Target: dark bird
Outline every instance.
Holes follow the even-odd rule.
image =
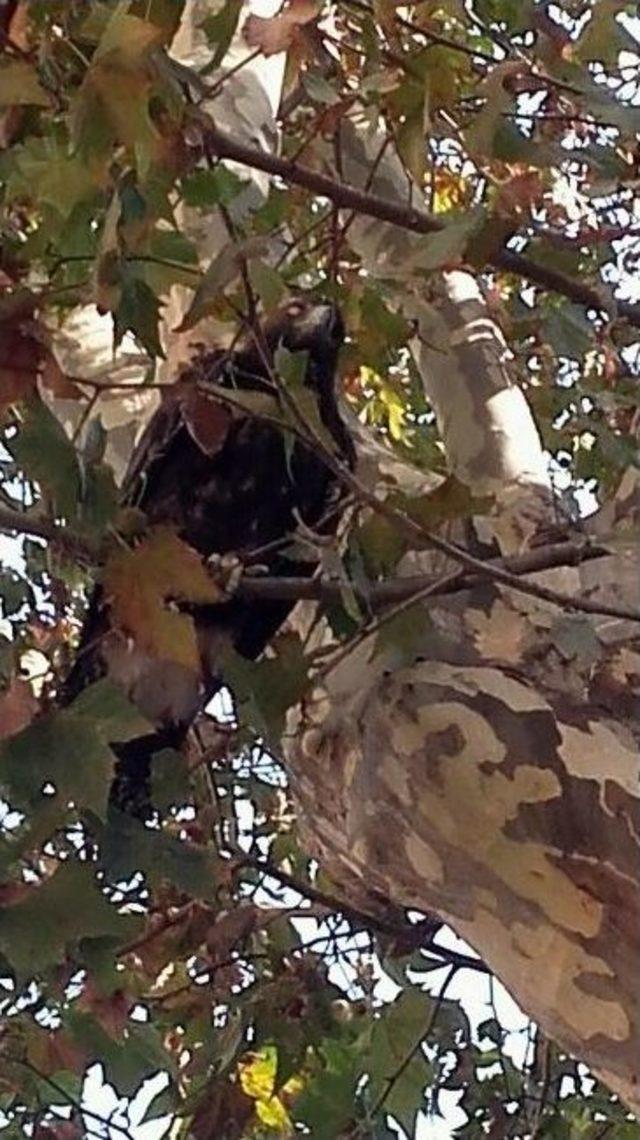
[[[293,544],[297,526],[329,533],[339,517],[340,481],[323,450],[251,410],[248,393],[265,393],[281,407],[283,420],[291,421],[291,408],[274,376],[273,355],[281,345],[292,353],[305,352],[304,387],[314,394],[325,443],[343,464],[353,465],[354,446],[341,418],[336,397],[336,365],[345,332],[341,314],[335,306],[296,298],[266,323],[262,333],[234,351],[217,350],[201,356],[171,385],[133,453],[123,487],[122,504],[143,511],[146,527],[170,527],[204,559],[234,554],[244,566],[258,562],[270,576],[310,575],[315,564]],[[110,802],[133,814],[148,815],[150,762],[155,751],[181,743],[192,720],[223,683],[218,666],[222,648],[229,645],[246,659],[257,659],[292,610],[291,602],[238,597],[192,610],[200,658],[200,673],[149,653],[115,621],[108,592],[100,583],[94,591],[75,664],[65,686],[63,701],[70,701],[93,680],[106,676],[118,683],[154,727],[154,734],[114,747],[119,758]],[[230,409],[235,389],[240,407]],[[221,389],[230,391],[226,402]]]

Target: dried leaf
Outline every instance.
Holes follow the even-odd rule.
[[[0,740],[5,739],[19,732],[31,722],[37,713],[39,706],[29,682],[13,676],[7,689],[0,694]]]
[[[124,1032],[129,1020],[129,1014],[134,1003],[132,998],[119,989],[107,994],[100,991],[90,977],[86,982],[81,996],[79,1000],[79,1007],[87,1010],[92,1014],[107,1033],[116,1040],[124,1040]]]
[[[19,325],[11,324],[8,319],[0,324],[0,414],[12,404],[30,396],[35,388],[42,351],[42,347],[34,337],[21,329]]]
[[[199,660],[194,623],[189,616],[169,609],[167,603],[171,601],[185,601],[202,604],[219,602],[222,598],[221,592],[207,572],[197,553],[168,528],[159,528],[132,550],[117,553],[110,558],[105,568],[103,580],[115,623],[133,638],[138,648],[160,659],[176,662],[197,672]]]
[[[289,49],[301,27],[315,19],[318,14],[318,5],[312,0],[291,0],[286,9],[269,18],[265,18],[254,15],[249,16],[243,28],[244,38],[250,47],[259,49],[266,57]]]
[[[191,385],[181,401],[183,418],[190,434],[201,450],[208,456],[214,456],[224,444],[233,412],[216,399],[211,397]]]

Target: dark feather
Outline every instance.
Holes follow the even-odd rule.
[[[216,394],[197,395],[210,384],[231,389],[276,393],[266,358],[281,344],[290,350],[307,352],[305,383],[316,393],[320,418],[335,442],[338,458],[351,465],[354,447],[337,408],[334,374],[345,328],[335,306],[295,301],[266,326],[263,349],[250,345],[231,353],[218,351],[199,358],[171,389],[146,429],[132,457],[123,487],[123,504],[140,507],[150,525],[169,525],[202,556],[236,554],[245,564],[258,560],[271,576],[311,574],[315,566],[293,553],[287,536],[294,536],[298,518],[309,528],[326,529],[332,525],[323,520],[340,495],[338,480],[318,451],[298,439],[287,446],[281,427],[253,415],[232,413]],[[68,701],[97,677],[107,675],[122,685],[156,727],[153,735],[118,747],[119,763],[111,800],[137,814],[146,814],[151,754],[168,745],[178,746],[194,716],[222,684],[216,660],[224,643],[251,660],[259,656],[289,614],[291,603],[236,598],[195,612],[202,663],[201,676],[187,675],[177,666],[140,655],[112,625],[108,602],[98,585],[92,600],[76,664],[64,690]]]

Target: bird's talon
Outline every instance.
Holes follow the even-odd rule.
[[[226,598],[232,597],[237,591],[244,569],[241,560],[234,554],[222,554],[214,553],[207,558],[207,568],[219,589]]]

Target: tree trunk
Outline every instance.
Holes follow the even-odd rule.
[[[584,1062],[633,1109],[640,1109],[637,965],[640,955],[640,805],[637,746],[640,735],[640,658],[636,626],[629,622],[569,616],[533,598],[488,583],[429,607],[430,627],[418,659],[397,669],[375,635],[324,675],[307,702],[290,717],[288,757],[310,845],[350,898],[364,906],[380,899],[438,914],[482,956],[526,1012],[556,1041]],[[640,604],[640,556],[631,543],[614,554],[573,569],[550,570],[534,578],[570,594]]]

